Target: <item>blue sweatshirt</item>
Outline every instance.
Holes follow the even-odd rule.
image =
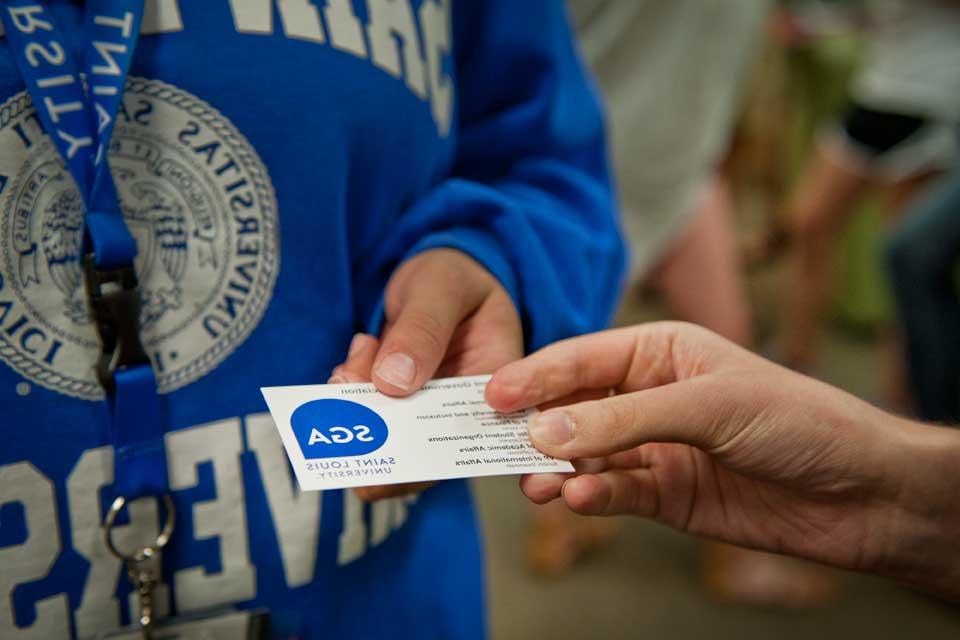
[[[165,558],[160,608],[182,614],[224,605],[270,609],[276,638],[480,638],[484,632],[481,546],[466,483],[446,482],[416,498],[362,505],[351,492],[299,493],[258,387],[323,382],[343,357],[352,334],[374,322],[389,274],[406,258],[433,247],[454,247],[476,258],[504,284],[521,311],[528,348],[604,326],[617,296],[623,267],[598,101],[578,60],[560,0],[147,0],[147,13],[109,155],[126,220],[136,239],[143,300],[142,332],[170,417],[164,444],[179,521]],[[75,187],[40,125],[6,45],[0,49],[0,600],[0,638],[85,638],[131,621],[130,590],[121,564],[104,548],[100,528],[114,471],[102,393],[93,371],[99,350],[78,267],[83,212]],[[141,499],[119,525],[118,540],[142,540],[157,528],[158,506]],[[50,0],[54,12],[80,57],[82,1]]]

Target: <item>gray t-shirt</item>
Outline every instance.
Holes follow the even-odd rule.
[[[736,116],[744,75],[760,37],[769,2],[765,0],[571,0],[571,8],[580,33],[582,51],[596,73],[607,100],[613,149],[623,204],[625,226],[631,239],[634,272],[648,270],[669,248],[688,221],[703,188],[726,149]]]

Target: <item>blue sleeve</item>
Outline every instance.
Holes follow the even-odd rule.
[[[598,98],[577,54],[563,3],[558,0],[486,0],[474,3],[454,3],[454,62],[457,80],[456,160],[450,176],[414,203],[392,235],[396,254],[408,257],[428,249],[446,247],[461,250],[485,266],[508,289],[523,318],[527,346],[532,350],[558,339],[602,328],[608,323],[621,290],[625,261],[606,152],[603,118]]]

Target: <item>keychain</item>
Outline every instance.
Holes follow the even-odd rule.
[[[126,498],[117,497],[112,504],[104,522],[104,540],[110,552],[125,563],[128,577],[132,584],[137,595],[139,610],[138,620],[143,640],[153,640],[152,630],[154,622],[154,612],[153,591],[162,578],[161,563],[161,551],[168,544],[174,529],[176,514],[173,500],[169,494],[163,494],[163,500],[167,513],[165,524],[153,545],[143,547],[130,554],[126,554],[116,548],[112,535],[116,517],[126,505]]]

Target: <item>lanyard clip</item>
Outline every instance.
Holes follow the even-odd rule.
[[[109,395],[115,391],[115,372],[119,368],[150,363],[140,338],[140,296],[137,276],[132,265],[116,269],[102,270],[95,265],[94,256],[91,252],[85,257],[84,266],[85,282],[89,304],[101,343],[101,355],[97,365],[97,377]]]

